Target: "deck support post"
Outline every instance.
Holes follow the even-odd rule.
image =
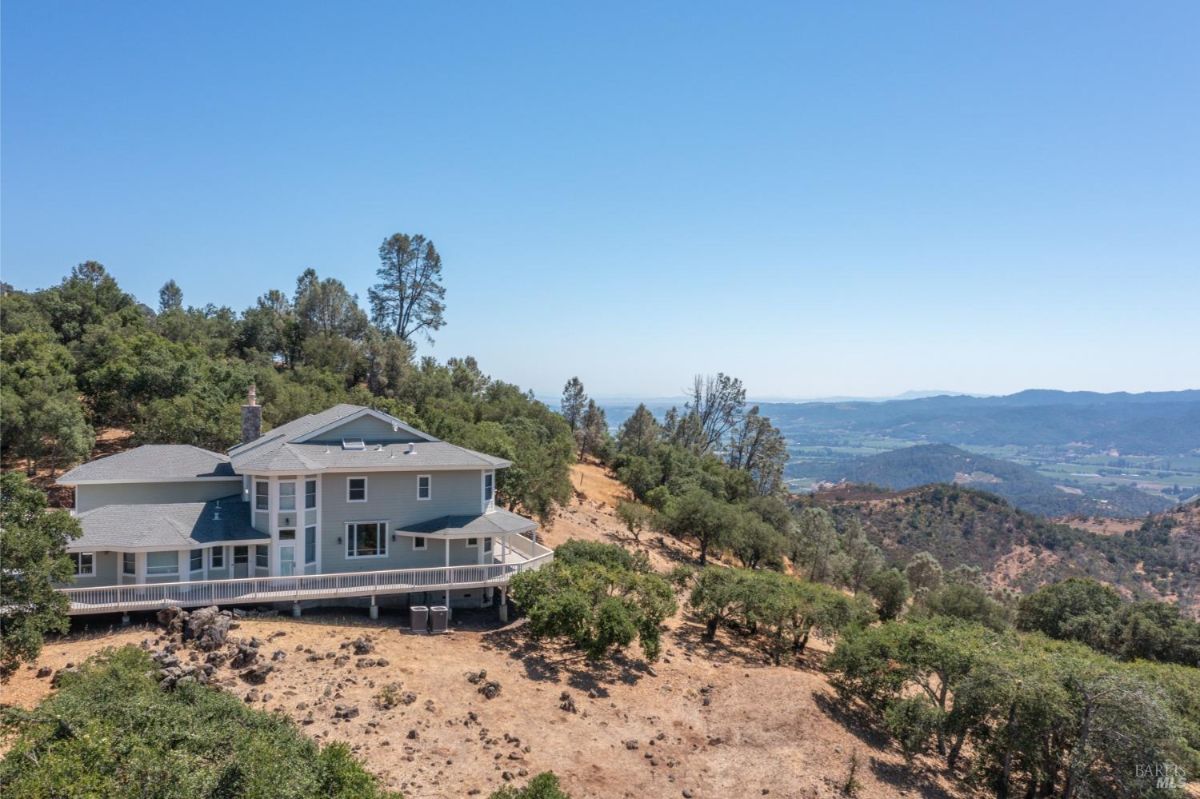
[[[292,616],[295,618],[300,618],[302,613],[300,604],[297,600],[297,602],[293,602],[292,609]]]
[[[121,617],[121,625],[128,625],[132,622],[129,615],[128,612],[124,612]]]
[[[379,607],[376,602],[376,598],[373,594],[371,597],[371,603],[369,609],[369,618],[373,620],[377,620],[379,616]]]
[[[506,588],[501,587],[500,590],[499,613],[499,620],[503,623],[508,623],[508,609],[506,592]]]

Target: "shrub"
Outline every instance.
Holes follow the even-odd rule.
[[[0,765],[0,780],[6,796],[55,797],[137,796],[152,799],[190,799],[197,796],[254,799],[367,799],[399,796],[386,791],[354,760],[346,746],[336,743],[323,748],[300,733],[288,718],[250,709],[236,697],[199,684],[181,684],[173,691],[163,691],[156,680],[157,668],[146,653],[133,647],[104,651],[87,662],[77,674],[64,675],[59,691],[42,702],[32,713],[8,720],[6,727],[17,735]]]

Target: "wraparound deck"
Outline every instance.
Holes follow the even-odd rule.
[[[514,574],[538,568],[553,558],[553,550],[528,542],[531,558],[490,564],[279,577],[269,577],[60,589],[71,601],[69,613],[73,615],[153,610],[170,606],[189,607],[237,604],[260,604],[338,598],[379,596],[439,590],[504,587]]]

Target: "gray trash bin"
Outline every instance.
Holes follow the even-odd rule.
[[[431,633],[435,634],[446,633],[448,625],[448,606],[432,606],[430,610]]]
[[[419,634],[424,634],[428,632],[429,616],[429,610],[428,606],[419,605],[410,607],[411,632]]]

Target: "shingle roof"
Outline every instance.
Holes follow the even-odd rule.
[[[107,505],[78,515],[84,535],[68,544],[69,551],[90,551],[142,549],[146,548],[183,549],[225,542],[252,540],[270,540],[268,535],[252,528],[250,520],[250,504],[235,495],[205,502],[151,504]]]
[[[411,524],[402,528],[402,532],[433,535],[440,534],[444,535],[463,534],[475,536],[488,536],[509,533],[518,533],[531,531],[537,527],[535,522],[501,508],[485,514],[444,516],[427,521]]]
[[[134,482],[157,481],[185,481],[201,478],[237,478],[228,456],[188,445],[144,445],[130,450],[84,463],[62,475],[57,482],[66,485],[94,481]]]
[[[438,440],[409,443],[372,444],[357,450],[345,449],[333,443],[296,443],[298,439],[342,419],[366,410],[363,406],[342,404],[326,411],[297,419],[267,433],[260,439],[229,450],[233,466],[240,472],[266,472],[289,473],[318,471],[328,469],[383,468],[399,470],[506,468],[511,462]]]

